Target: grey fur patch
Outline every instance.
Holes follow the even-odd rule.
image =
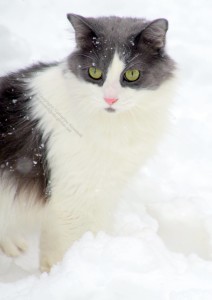
[[[111,17],[89,18],[85,18],[78,15],[68,14],[67,16],[75,30],[77,48],[69,57],[68,61],[70,70],[77,76],[89,82],[102,86],[107,76],[108,67],[112,61],[115,51],[117,51],[121,59],[125,64],[126,68],[120,76],[120,82],[123,87],[129,87],[139,89],[143,88],[150,89],[155,89],[172,76],[175,69],[175,63],[168,55],[165,50],[166,33],[168,29],[168,21],[164,19],[158,19],[151,22],[144,19],[130,18]],[[129,69],[138,69],[141,75],[137,81],[131,82],[127,81],[124,77],[124,72]],[[88,70],[92,65],[102,70],[103,74],[102,78],[98,80],[93,79],[88,75]]]
[[[36,190],[36,194],[38,201],[45,202],[50,195],[49,190],[50,171],[47,160],[47,140],[43,138],[43,134],[38,128],[38,120],[32,120],[29,111],[31,98],[33,97],[31,91],[29,91],[26,84],[26,80],[30,80],[32,75],[37,72],[44,70],[51,65],[38,64],[24,70],[0,78],[0,180],[5,173],[9,175],[8,183],[16,187],[16,196],[23,191],[30,194],[32,190]]]

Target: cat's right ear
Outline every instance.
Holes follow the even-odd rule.
[[[93,27],[92,24],[90,24],[89,20],[79,15],[73,14],[67,14],[67,17],[68,19],[72,25],[75,31],[75,37],[77,45],[80,48],[86,48],[91,46],[93,38],[97,38],[97,36]]]

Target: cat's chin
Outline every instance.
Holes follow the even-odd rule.
[[[105,107],[105,111],[106,111],[110,113],[115,113],[117,110],[111,107],[107,107],[106,109]]]

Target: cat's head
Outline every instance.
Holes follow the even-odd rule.
[[[142,94],[146,96],[146,91],[155,91],[173,76],[173,72],[175,68],[173,60],[168,56],[165,50],[166,34],[168,27],[168,21],[164,19],[158,19],[151,22],[142,19],[113,17],[87,18],[73,14],[66,15],[74,28],[77,46],[75,50],[70,56],[68,62],[69,68],[86,86],[89,96],[86,103],[95,110],[100,110],[106,113],[116,113],[130,110],[142,104]]]

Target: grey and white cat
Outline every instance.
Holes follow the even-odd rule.
[[[75,30],[76,42],[76,49],[62,62],[49,65],[39,64],[4,77],[0,78],[0,247],[7,255],[16,256],[27,248],[21,229],[39,219],[42,223],[40,246],[40,266],[42,271],[49,271],[52,265],[59,262],[70,245],[86,231],[90,230],[96,232],[111,222],[110,215],[124,186],[154,152],[157,144],[167,127],[170,104],[174,89],[174,76],[175,64],[165,51],[165,38],[169,23],[164,19],[157,19],[152,22],[142,19],[113,17],[87,18],[68,13],[68,18]]]

